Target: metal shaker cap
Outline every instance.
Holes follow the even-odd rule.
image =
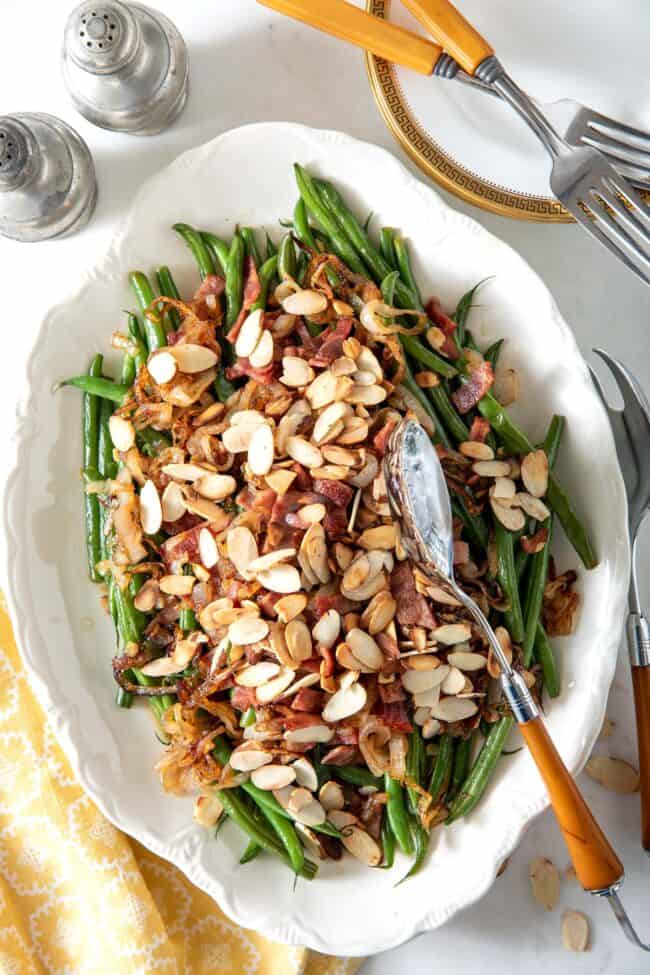
[[[0,235],[24,242],[38,241],[71,234],[85,224],[91,216],[96,201],[97,191],[94,166],[88,147],[78,134],[60,119],[41,113],[22,113],[0,116]]]
[[[88,120],[103,128],[142,135],[154,134],[169,126],[185,105],[188,82],[188,60],[186,46],[176,27],[161,13],[137,3],[126,3],[116,0],[99,3],[83,2],[72,12],[65,27],[62,66],[64,80],[76,108]]]

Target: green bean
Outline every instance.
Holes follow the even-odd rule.
[[[504,339],[499,339],[489,346],[483,355],[485,361],[489,362],[493,369],[494,370],[497,366],[502,345],[503,345]]]
[[[239,863],[243,865],[255,859],[262,851],[262,847],[255,839],[250,839],[245,850],[240,858]]]
[[[182,607],[179,612],[179,625],[184,633],[190,632],[197,629],[197,622],[194,610],[188,607]],[[192,575],[192,570],[190,565],[185,565],[183,569],[183,574],[187,576]]]
[[[514,544],[513,535],[495,517],[494,521],[497,556],[497,576],[502,589],[509,603],[509,609],[505,611],[504,615],[506,626],[514,643],[521,643],[524,637],[524,626],[514,559]]]
[[[427,392],[443,424],[451,437],[459,443],[466,442],[469,438],[469,431],[466,425],[460,417],[455,408],[447,391],[445,384],[441,384],[428,388]]]
[[[121,373],[121,384],[131,387],[135,381],[136,369],[134,357],[129,352],[125,352],[124,354]]]
[[[244,243],[239,234],[235,234],[230,250],[226,274],[225,292],[227,309],[226,316],[226,327],[231,327],[237,319],[242,308],[244,283],[243,279]]]
[[[452,318],[456,323],[455,339],[459,347],[466,345],[466,339],[468,334],[473,343],[472,335],[466,332],[466,325],[470,310],[473,306],[473,301],[476,291],[489,279],[485,279],[479,282],[462,296],[459,300]]]
[[[247,257],[251,257],[256,268],[260,268],[263,262],[262,257],[256,239],[254,230],[249,227],[241,227],[239,232],[244,242],[245,248],[245,253]]]
[[[560,695],[561,684],[559,672],[553,648],[541,622],[538,622],[534,647],[534,657],[541,666],[544,683],[550,697],[554,698]]]
[[[388,305],[394,305],[394,300],[395,288],[399,275],[399,271],[390,271],[382,280],[380,286],[384,302]]]
[[[482,551],[486,551],[488,543],[488,530],[485,522],[482,516],[477,514],[472,513],[461,498],[457,496],[451,498],[451,506],[453,512],[463,523],[469,542]]]
[[[348,766],[331,766],[331,771],[334,776],[344,782],[360,787],[372,787],[381,790],[383,783],[383,778],[374,776],[368,769],[362,767],[350,765]]]
[[[147,351],[143,340],[139,322],[137,316],[133,314],[128,314],[128,330],[134,350],[133,356],[137,375],[142,366],[146,364],[147,356]]]
[[[293,164],[299,191],[308,211],[320,224],[329,237],[331,242],[333,251],[351,270],[368,278],[369,273],[342,229],[336,218],[324,204],[317,188],[310,174],[298,164]]]
[[[381,836],[381,840],[383,852],[383,862],[381,866],[384,869],[389,869],[394,865],[395,849],[395,838],[389,823],[388,816],[385,811],[382,819]]]
[[[71,386],[79,389],[86,393],[108,400],[119,405],[123,404],[130,391],[130,387],[124,385],[102,377],[97,377],[89,375],[82,375],[69,378],[59,383],[55,389],[67,386]]]
[[[150,353],[166,345],[166,335],[162,326],[159,312],[154,311],[151,307],[156,297],[148,279],[143,272],[137,271],[129,273],[129,281],[144,317],[144,326],[146,342]]]
[[[211,263],[215,274],[217,269],[220,269],[223,275],[227,274],[230,252],[230,247],[226,242],[213,233],[208,231],[201,231],[199,235],[204,247],[209,254]]]
[[[85,392],[82,403],[82,431],[83,465],[84,471],[98,470],[99,450],[100,400],[94,395]],[[100,583],[101,577],[96,568],[101,558],[101,524],[99,500],[97,495],[84,492],[84,514],[88,570],[91,581]],[[103,364],[103,356],[98,354],[93,357],[89,367],[89,374],[92,378],[101,376]]]
[[[476,806],[483,794],[503,748],[505,742],[515,719],[510,715],[505,715],[491,726],[488,735],[470,772],[455,798],[449,807],[449,814],[446,821],[448,825],[460,817],[467,815]]]
[[[548,520],[548,536],[542,550],[531,556],[524,610],[525,631],[522,648],[524,666],[529,667],[532,660],[538,625],[541,615],[544,590],[548,577],[551,538],[552,534],[552,515]]]
[[[426,830],[417,816],[413,815],[410,818],[410,827],[414,848],[414,861],[408,872],[394,886],[398,886],[405,881],[416,874],[422,866],[428,849],[429,841],[429,832]]]
[[[369,269],[375,280],[379,282],[393,270],[370,239],[367,231],[363,228],[336,189],[330,182],[322,180],[315,180],[315,185],[322,202],[333,217],[362,261]],[[403,284],[398,283],[398,295],[409,297]]]
[[[472,742],[472,735],[470,737],[459,741],[456,745],[454,755],[451,777],[446,796],[447,802],[451,802],[461,789],[466,780],[468,774],[470,761]]]
[[[284,817],[271,810],[266,806],[260,805],[261,812],[267,819],[279,837],[286,851],[294,871],[298,876],[302,872],[305,862],[304,850],[294,827],[291,822]]]
[[[279,246],[277,261],[277,268],[281,280],[288,278],[296,279],[297,266],[294,242],[292,236],[289,232],[282,239]]]
[[[564,417],[559,415],[554,415],[552,419],[544,441],[541,447],[547,455],[550,468],[553,469],[558,454],[564,427]],[[518,578],[521,582],[525,571],[530,561],[531,556],[524,550],[520,548],[516,556],[516,569]],[[535,531],[535,523],[533,522],[533,531]]]
[[[184,223],[177,223],[173,225],[173,230],[178,233],[191,250],[197,264],[202,281],[208,275],[216,273],[216,269],[212,254],[201,234],[192,227]]]
[[[180,300],[180,295],[170,270],[167,266],[160,266],[156,273],[156,278],[159,294],[176,300]],[[181,318],[178,309],[172,307],[168,307],[165,312],[163,323],[167,334],[178,329],[181,323]]]
[[[151,427],[147,427],[137,431],[136,438],[138,445],[143,453],[148,456],[153,457],[157,456],[162,451],[172,445],[172,439],[170,435],[163,431],[158,431]]]
[[[236,387],[231,381],[226,378],[225,373],[222,368],[219,368],[213,386],[216,396],[220,402],[225,403],[236,391]]]
[[[453,762],[454,746],[454,740],[448,732],[440,736],[439,743],[428,791],[432,797],[434,803],[444,798],[446,792],[450,781]]]
[[[403,238],[396,236],[394,239],[394,246],[397,264],[401,278],[408,290],[407,294],[409,303],[408,307],[413,308],[422,309],[422,301],[420,292],[411,267],[407,245]],[[398,291],[398,301],[402,302]]]
[[[593,568],[599,563],[586,531],[575,512],[567,495],[554,474],[550,473],[545,500],[557,515],[569,540],[587,569]],[[529,453],[535,449],[530,441],[511,419],[505,410],[491,394],[487,393],[478,404],[479,411],[491,424],[497,435],[507,449],[516,453]]]
[[[277,248],[275,244],[272,240],[267,232],[265,232],[266,240],[266,260],[268,260],[272,257],[277,256]]]
[[[409,736],[409,741],[406,765],[407,777],[421,786],[424,769],[424,761],[425,757],[423,740],[419,728],[416,726]],[[414,787],[407,785],[406,789],[409,807],[413,814],[417,816],[420,795]]]
[[[293,226],[296,236],[301,243],[315,252],[318,250],[315,238],[311,227],[309,223],[307,211],[304,200],[301,196],[295,205],[293,217]]]
[[[268,295],[270,286],[277,274],[278,266],[278,255],[273,255],[265,261],[259,270],[258,274],[261,290],[259,298],[252,304],[249,310],[251,312],[261,309],[265,310],[268,300]]]
[[[385,773],[384,780],[384,789],[388,795],[388,799],[386,807],[390,826],[400,847],[405,854],[411,856],[413,852],[413,841],[409,825],[404,798],[404,793],[401,783],[397,780],[390,777],[389,773]]]
[[[396,232],[394,228],[388,227],[383,227],[380,233],[380,251],[387,265],[394,270],[398,270],[394,244],[394,239]]]
[[[414,336],[404,334],[400,336],[402,344],[410,356],[429,369],[446,378],[452,378],[458,374],[458,371],[454,365],[432,351],[426,348],[418,338]]]

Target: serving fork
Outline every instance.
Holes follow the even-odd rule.
[[[609,405],[598,376],[590,369],[594,384],[608,414],[613,433],[627,496],[629,532],[632,543],[632,567],[629,590],[629,610],[626,629],[632,675],[638,736],[642,822],[642,846],[650,855],[650,625],[643,611],[639,593],[636,565],[636,546],[640,527],[650,506],[650,404],[638,382],[625,366],[602,350],[595,349],[596,354],[608,365],[623,398],[623,410],[614,409]]]

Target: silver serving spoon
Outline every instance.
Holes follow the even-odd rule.
[[[563,833],[578,879],[585,890],[606,897],[625,933],[637,946],[649,950],[637,937],[624,910],[617,892],[624,877],[624,867],[596,822],[547,732],[538,708],[522,678],[508,660],[489,622],[476,604],[457,584],[454,577],[452,515],[449,494],[441,463],[426,431],[414,420],[403,420],[392,433],[384,459],[384,473],[391,510],[401,525],[403,544],[410,558],[435,584],[447,589],[460,601],[486,636],[501,669],[500,683],[504,694],[534,760],[546,785],[555,814]]]

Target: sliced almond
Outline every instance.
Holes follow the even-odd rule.
[[[322,712],[323,719],[329,723],[336,723],[360,711],[366,705],[367,695],[364,686],[357,682],[350,686],[339,690],[329,698]]]
[[[394,549],[396,542],[396,525],[390,524],[367,529],[358,538],[357,543],[363,548],[370,550],[378,549],[387,550]]]
[[[287,547],[275,550],[252,560],[248,567],[249,572],[254,574],[268,569],[277,564],[287,561],[296,555],[296,549]]]
[[[521,478],[528,493],[536,498],[542,498],[546,493],[548,485],[549,468],[547,454],[542,450],[535,450],[525,456],[521,463]]]
[[[199,532],[199,553],[202,565],[206,568],[209,569],[215,566],[219,560],[219,554],[216,542],[212,533],[208,529],[204,528]]]
[[[300,315],[310,317],[321,313],[326,310],[328,302],[326,295],[321,292],[309,289],[304,289],[295,292],[284,298],[282,302],[282,306],[285,312],[292,315]]]
[[[194,496],[186,490],[184,501],[187,511],[198,515],[214,525],[216,530],[218,530],[226,526],[230,519],[229,515],[216,503],[200,497]]]
[[[305,360],[299,357],[285,355],[282,360],[283,371],[279,381],[288,387],[295,388],[306,386],[314,380],[314,371]]]
[[[159,581],[159,586],[161,591],[167,594],[181,596],[185,596],[190,595],[195,584],[195,580],[193,576],[177,575],[165,575]]]
[[[284,596],[274,604],[274,610],[281,621],[286,624],[302,613],[307,604],[307,596],[303,593],[295,593]]]
[[[448,665],[441,665],[433,669],[423,670],[418,670],[408,669],[402,676],[402,684],[406,690],[413,694],[417,695],[431,690],[441,685],[449,672],[450,669]],[[418,707],[423,702],[417,700]]]
[[[256,429],[253,434],[249,443],[247,459],[250,469],[254,475],[262,477],[269,473],[273,465],[274,455],[274,447],[273,434],[271,428],[265,424]]]
[[[292,683],[279,697],[278,700],[283,700],[294,695],[304,687],[310,687],[320,682],[320,676],[318,672],[310,672]],[[293,669],[299,666],[291,657],[288,665]]]
[[[329,821],[343,833],[341,841],[347,850],[358,860],[368,866],[375,867],[381,863],[383,856],[382,849],[369,833],[361,827],[354,816],[350,822],[350,816],[344,811],[333,809],[328,815]]]
[[[341,617],[337,610],[330,608],[323,614],[314,626],[312,630],[312,635],[317,644],[327,649],[331,648],[335,644],[340,632],[341,626]]]
[[[177,367],[182,373],[191,374],[202,372],[216,365],[218,361],[218,356],[213,350],[205,346],[191,343],[186,343],[180,342],[170,348],[171,353],[176,361]]]
[[[331,364],[330,369],[334,376],[350,375],[357,371],[356,364],[352,358],[343,355],[337,359]]]
[[[497,477],[490,489],[490,497],[502,504],[509,503],[514,499],[516,492],[516,487],[514,481],[508,477]]]
[[[280,671],[280,665],[271,661],[260,661],[259,663],[251,665],[237,672],[234,678],[236,683],[241,686],[255,688],[277,676]]]
[[[159,677],[170,676],[177,673],[182,667],[175,661],[173,657],[167,656],[163,656],[151,661],[150,661],[140,668],[142,673],[146,676]]]
[[[305,622],[297,619],[292,619],[287,625],[285,629],[285,641],[290,654],[293,660],[300,663],[312,656],[312,640],[309,628]]]
[[[372,671],[380,671],[384,663],[384,657],[380,648],[372,636],[358,628],[353,628],[346,634],[346,642],[355,658],[361,662],[365,669]]]
[[[385,388],[377,384],[370,386],[366,386],[355,383],[346,398],[348,403],[357,404],[361,404],[367,406],[373,406],[377,405],[385,400],[387,396],[387,392]]]
[[[206,468],[196,464],[174,463],[164,465],[161,469],[163,474],[178,481],[183,481],[194,482],[210,473]]]
[[[248,568],[250,564],[258,555],[258,548],[255,538],[250,529],[244,526],[236,526],[228,530],[227,537],[227,556],[244,579],[250,578]]]
[[[282,667],[279,674],[268,682],[260,686],[256,690],[256,696],[260,704],[267,704],[274,700],[282,694],[292,682],[294,677],[294,671],[288,667]]]
[[[545,910],[551,911],[558,905],[560,894],[560,875],[556,866],[548,858],[538,857],[529,864],[529,874],[533,896],[537,903],[541,905]]]
[[[233,494],[237,488],[237,482],[235,478],[229,475],[214,473],[206,473],[194,482],[194,489],[203,497],[216,501],[221,501]]]
[[[198,796],[194,803],[193,816],[194,820],[204,827],[214,827],[222,816],[224,810],[217,794],[211,794]]]
[[[466,642],[471,638],[471,627],[466,623],[452,623],[442,625],[436,628],[433,632],[433,638],[440,643],[447,645],[454,645]]]
[[[141,489],[139,497],[140,519],[143,531],[148,535],[154,535],[160,530],[162,523],[162,508],[160,498],[156,486],[153,481],[147,480]]]
[[[268,329],[264,329],[258,342],[249,358],[250,365],[254,368],[264,368],[272,362],[274,354],[274,345],[272,333]]]
[[[630,764],[620,759],[601,755],[597,755],[590,758],[585,767],[588,776],[606,788],[620,794],[630,794],[638,791],[640,780],[638,771]]]
[[[465,456],[474,460],[481,461],[492,461],[494,458],[494,451],[488,444],[477,441],[465,441],[458,446],[459,452]]]
[[[170,382],[174,377],[177,371],[177,363],[175,357],[167,349],[157,351],[151,355],[147,363],[147,368],[151,377],[157,385],[163,385]]]
[[[230,757],[229,764],[233,770],[246,772],[255,770],[271,763],[272,761],[272,755],[268,752],[260,748],[258,744],[253,742],[243,744],[235,748]]]
[[[286,442],[286,451],[289,456],[303,466],[309,468],[316,468],[323,464],[323,459],[322,454],[319,449],[304,438],[299,436],[289,436]]]
[[[317,375],[304,393],[312,408],[316,410],[327,406],[335,401],[337,397],[337,392],[341,387],[345,383],[348,387],[352,384],[348,377],[335,377],[329,369]]]
[[[315,524],[323,521],[328,511],[323,503],[314,503],[312,504],[306,505],[299,509],[298,513],[302,521],[306,524]]]
[[[501,626],[495,628],[495,634],[501,648],[509,663],[512,663],[513,654],[512,641],[508,630]],[[501,670],[496,656],[491,648],[488,653],[487,670],[491,678],[497,679],[501,675]]]
[[[462,672],[457,668],[452,666],[445,678],[441,686],[442,693],[453,696],[460,693],[464,689],[465,683],[465,678]]]
[[[357,367],[361,370],[372,372],[378,381],[383,380],[383,371],[379,361],[373,351],[368,346],[362,346],[356,358]]]
[[[230,624],[228,631],[228,637],[232,644],[242,646],[254,644],[267,637],[269,630],[268,622],[258,617],[248,616],[244,616],[238,618]]]
[[[295,566],[285,563],[280,563],[268,569],[257,573],[257,579],[265,588],[272,592],[283,594],[287,594],[299,592],[301,588],[300,574]]]
[[[524,528],[526,521],[523,511],[519,508],[513,507],[498,503],[494,498],[490,498],[490,504],[493,512],[500,523],[508,530],[513,532],[518,531]]]
[[[431,716],[441,721],[450,722],[461,721],[473,716],[478,711],[478,707],[474,700],[470,699],[454,697],[445,697],[432,707]]]
[[[256,427],[265,423],[266,421],[263,413],[255,409],[236,409],[229,415],[229,421],[231,426],[251,426]]]
[[[296,477],[296,472],[283,469],[272,470],[269,474],[265,476],[265,480],[268,486],[280,496],[284,495],[288,491]]]
[[[405,662],[409,669],[418,670],[430,670],[437,669],[441,664],[439,658],[432,654],[420,653],[419,652],[405,658]]]
[[[318,787],[318,779],[314,767],[307,757],[303,756],[292,763],[291,767],[293,768],[295,775],[295,780],[299,786],[314,792]]]
[[[319,522],[311,525],[303,538],[300,550],[303,556],[303,569],[306,563],[310,571],[318,582],[325,584],[330,581],[331,573],[329,567],[327,545],[324,528]]]
[[[516,494],[515,499],[516,504],[523,509],[526,515],[541,522],[545,521],[550,515],[550,511],[543,501],[527,493],[521,492]]]
[[[343,431],[337,435],[337,440],[339,444],[346,445],[350,445],[363,442],[367,439],[368,433],[368,424],[362,417],[353,416],[344,421]]]
[[[582,952],[588,950],[590,934],[589,922],[585,915],[580,912],[573,910],[568,910],[564,912],[562,919],[562,939],[564,947],[568,950],[575,952]]]
[[[316,724],[291,730],[284,733],[284,739],[289,744],[327,743],[331,740],[335,733],[334,729],[322,724]]]
[[[343,810],[345,803],[344,793],[341,785],[333,780],[329,780],[321,788],[318,795],[319,801],[328,814],[333,810]]]
[[[251,776],[251,780],[256,787],[266,791],[271,791],[282,788],[290,784],[295,780],[296,774],[294,768],[290,765],[268,764],[252,771]]]
[[[162,515],[163,522],[174,522],[181,518],[186,511],[183,493],[178,483],[170,481],[166,486],[163,492],[161,501]]]
[[[265,424],[255,423],[249,423],[232,425],[225,430],[222,435],[222,442],[227,451],[234,454],[245,452],[249,450],[250,444],[253,437],[258,429]]]
[[[121,452],[127,452],[135,443],[135,429],[131,421],[115,414],[110,417],[108,424],[110,434],[114,447]]]
[[[260,308],[249,314],[244,320],[239,331],[235,344],[235,352],[237,356],[247,358],[251,355],[260,340],[262,333],[262,324],[263,312]]]
[[[397,605],[395,600],[388,590],[383,590],[374,595],[366,607],[361,617],[361,623],[370,635],[374,635],[384,630],[395,616]]]
[[[152,578],[146,580],[134,597],[134,607],[140,611],[147,613],[152,611],[156,606],[160,591],[158,583]]]
[[[468,651],[454,651],[447,654],[447,660],[450,665],[462,671],[471,672],[485,668],[487,665],[487,658],[481,654]]]
[[[322,411],[315,424],[312,435],[315,442],[320,443],[324,442],[331,436],[333,431],[337,426],[349,412],[349,408],[345,402],[333,402]]]
[[[295,803],[297,808],[292,808],[292,804],[295,792],[305,792],[308,790],[294,790],[289,799],[289,810],[298,822],[309,827],[314,827],[322,825],[326,820],[326,813],[319,801],[309,794],[309,801],[302,801],[302,796],[300,803]]]
[[[510,464],[503,461],[494,460],[490,461],[478,461],[472,465],[472,470],[478,475],[482,477],[507,477],[511,472]]]

